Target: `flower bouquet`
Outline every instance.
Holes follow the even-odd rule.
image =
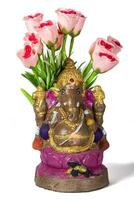
[[[110,36],[107,39],[99,38],[92,44],[89,50],[89,60],[86,65],[85,62],[79,64],[72,59],[73,55],[73,49],[75,38],[80,34],[86,19],[86,18],[81,12],[71,9],[60,9],[56,10],[58,22],[50,21],[52,20],[43,21],[43,14],[39,13],[32,15],[25,16],[24,19],[28,32],[24,35],[24,48],[18,51],[17,55],[28,70],[21,75],[32,83],[36,89],[31,96],[25,89],[21,89],[22,92],[32,105],[34,110],[38,133],[36,134],[32,145],[34,149],[39,150],[41,155],[41,163],[37,166],[35,176],[35,182],[38,186],[56,191],[73,192],[89,191],[98,189],[108,185],[108,176],[107,169],[102,163],[104,151],[110,146],[106,137],[106,133],[103,127],[103,116],[105,109],[104,99],[105,95],[100,85],[94,85],[99,74],[106,72],[116,66],[119,61],[117,54],[121,50],[122,46],[118,40]]]

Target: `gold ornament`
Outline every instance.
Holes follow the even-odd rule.
[[[95,85],[93,92],[95,99],[96,102],[100,104],[101,104],[105,103],[103,101],[105,98],[105,94],[101,87],[102,86],[97,85],[96,87]]]
[[[40,100],[44,99],[45,95],[45,93],[44,89],[40,86],[38,86],[36,91],[33,93],[32,98],[35,100]]]
[[[69,134],[61,135],[55,135],[55,138],[65,140],[67,141],[69,139],[67,138],[72,139],[81,139],[88,140],[89,136],[83,136],[82,134],[78,134],[74,133],[76,134],[72,133],[69,137]]]
[[[62,118],[65,124],[69,126],[73,131],[78,127],[81,122],[83,114],[84,114],[83,111],[83,109],[80,109],[79,118],[78,122],[76,123],[73,122],[67,119],[67,115],[63,108],[61,107],[60,106],[59,110],[62,116]]]
[[[91,126],[95,124],[95,123],[94,119],[92,119],[88,118],[86,122],[87,126]]]
[[[94,131],[92,131],[89,133],[88,142],[85,146],[71,146],[65,147],[61,145],[56,144],[54,140],[54,135],[55,137],[54,130],[51,128],[49,131],[49,138],[50,144],[56,151],[68,153],[73,153],[82,152],[92,148],[92,147],[94,140]],[[70,137],[72,135],[71,133]]]
[[[81,173],[83,173],[87,171],[87,168],[83,165],[78,165],[73,168],[69,168],[66,172],[67,174],[71,174],[72,170],[72,169],[77,170]]]

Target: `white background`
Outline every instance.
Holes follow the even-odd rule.
[[[94,199],[92,200],[101,199],[134,199],[134,88],[134,35],[134,9],[133,0],[21,0],[4,0],[0,2],[0,80],[0,144],[0,200],[7,200],[12,199],[16,200],[33,199],[31,200],[44,199],[68,200],[77,199]],[[22,39],[26,30],[22,18],[25,15],[37,12],[43,12],[46,19],[50,18],[55,19],[56,15],[54,12],[58,7],[67,7],[74,8],[83,12],[87,17],[84,28],[80,36],[76,39],[75,46],[75,51],[74,58],[80,62],[88,60],[88,51],[91,44],[97,37],[104,37],[111,35],[119,39],[124,47],[119,56],[121,61],[118,66],[108,73],[101,75],[97,81],[97,84],[101,84],[106,94],[106,101],[107,108],[105,114],[105,119],[104,126],[108,134],[108,138],[111,145],[110,149],[105,152],[104,162],[108,167],[109,170],[110,186],[101,190],[88,193],[70,194],[58,193],[41,189],[35,186],[34,181],[34,173],[36,165],[40,162],[39,152],[33,150],[31,146],[36,130],[33,111],[30,105],[20,92],[19,88],[23,87],[32,93],[34,88],[25,80],[20,75],[25,69],[19,60],[16,56],[16,51],[21,48],[23,43]]]

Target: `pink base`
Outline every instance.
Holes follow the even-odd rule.
[[[41,163],[37,166],[35,175],[36,177],[40,176],[38,177],[43,176],[57,176],[61,178],[67,177],[68,176],[66,172],[66,169],[61,169],[55,168],[48,166],[43,163]],[[97,168],[90,168],[91,172],[92,170],[93,175],[100,175],[103,171],[105,168],[105,166],[104,165],[100,165],[102,166],[98,166]],[[84,176],[81,176],[81,178],[84,178]]]
[[[41,152],[41,160],[42,162],[37,166],[36,171],[36,176],[42,176],[46,175],[51,176],[56,176],[65,177],[67,176],[66,171],[69,167],[67,163],[71,161],[76,161],[90,169],[94,175],[101,174],[101,173],[105,167],[106,166],[102,165],[103,155],[103,151],[101,150],[90,150],[80,153],[76,153],[72,154],[57,152],[53,149],[49,147],[42,149]]]

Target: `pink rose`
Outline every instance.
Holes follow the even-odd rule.
[[[120,42],[116,39],[110,36],[108,36],[107,40],[113,44],[114,46],[114,53],[117,54],[120,50],[121,52],[122,47],[123,47]]]
[[[34,33],[26,33],[24,39],[26,42],[26,44],[28,44],[33,48],[34,48],[37,53],[40,54],[42,53],[43,48],[43,44],[42,44],[38,35]]]
[[[58,38],[58,31],[57,27],[55,23],[49,20],[41,23],[40,24],[36,29],[38,33],[38,34],[41,39],[49,48],[54,46],[54,45],[56,42]]]
[[[42,20],[43,18],[43,14],[39,13],[34,14],[36,15],[30,15],[26,16],[23,18],[25,22],[25,24],[29,33],[30,31],[31,33],[36,32],[35,27],[37,27]]]
[[[61,31],[66,34],[71,33],[73,29],[74,29],[76,24],[78,21],[80,14],[80,13],[74,10],[70,9],[60,9],[56,10],[56,11],[58,18],[58,24]]]
[[[57,50],[61,48],[59,47],[61,47],[63,43],[64,35],[59,29],[58,32],[58,39],[54,47],[56,51]]]
[[[92,55],[93,62],[93,66],[94,70],[98,70],[101,73],[107,72],[108,71],[118,64],[119,60],[117,56],[113,53],[109,51],[105,50],[102,49],[102,50],[98,47],[97,49],[96,47]]]
[[[114,51],[114,45],[110,42],[109,42],[106,40],[102,38],[98,38],[91,46],[89,50],[89,52],[91,55],[94,51],[96,47],[100,47],[101,49],[106,50],[112,52]]]
[[[25,45],[24,49],[19,50],[17,53],[17,55],[25,66],[29,68],[34,67],[35,67],[38,61],[38,56],[37,52],[33,49],[32,48],[30,45]]]
[[[76,24],[72,32],[72,35],[75,36],[79,35],[84,25],[86,17],[82,14],[81,13]]]

